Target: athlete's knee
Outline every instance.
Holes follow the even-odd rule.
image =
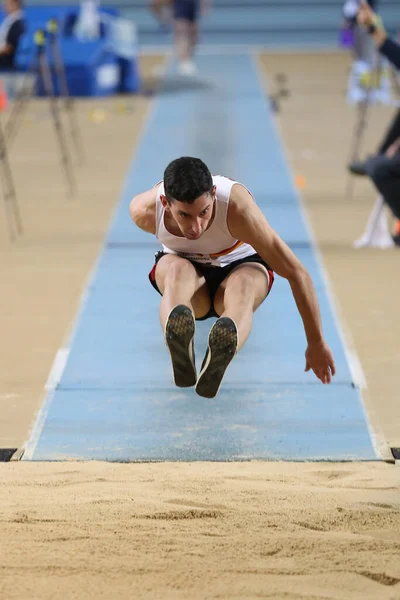
[[[167,270],[165,278],[166,282],[171,283],[175,282],[182,279],[186,280],[194,278],[196,275],[196,271],[192,264],[186,259],[176,256],[171,260]]]
[[[254,299],[254,280],[253,276],[249,271],[242,269],[238,269],[231,273],[226,283],[225,292],[226,300],[230,297],[237,300],[241,299],[250,301]]]

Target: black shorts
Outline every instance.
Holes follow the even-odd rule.
[[[244,258],[234,261],[228,265],[222,267],[206,265],[194,261],[190,261],[194,266],[199,274],[204,277],[207,285],[211,301],[211,306],[210,310],[205,316],[196,320],[204,320],[213,317],[219,317],[214,308],[214,301],[215,295],[220,285],[236,266],[249,262],[262,264],[267,269],[269,276],[268,294],[270,291],[274,281],[274,273],[267,263],[256,253],[255,253]],[[149,279],[151,284],[158,293],[161,293],[157,285],[155,275],[157,263],[166,253],[162,251],[155,253],[155,263],[149,274]]]
[[[197,20],[199,9],[199,0],[174,0],[173,4],[174,10],[174,18],[183,20],[188,21],[193,23]]]

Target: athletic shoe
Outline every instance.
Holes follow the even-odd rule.
[[[180,63],[179,62],[178,69],[179,73],[182,75],[191,77],[192,76],[196,75],[197,71],[196,65],[191,61],[185,61]]]
[[[233,320],[228,317],[220,317],[214,324],[209,333],[207,350],[195,389],[198,395],[208,398],[216,397],[226,370],[236,352],[238,340],[237,328]]]
[[[194,347],[195,321],[192,311],[186,305],[177,305],[171,311],[167,319],[165,330],[165,338],[171,357],[175,384],[179,387],[190,387],[196,384],[197,377],[195,364]]]

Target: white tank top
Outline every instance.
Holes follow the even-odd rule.
[[[157,189],[156,204],[156,237],[161,242],[164,252],[181,256],[190,260],[210,265],[223,267],[235,261],[256,253],[253,247],[234,238],[228,230],[227,221],[227,213],[232,186],[237,182],[222,176],[213,176],[213,183],[216,187],[215,215],[211,226],[196,240],[191,240],[171,234],[165,227],[165,210],[160,199],[161,195],[165,195],[164,185],[162,181]]]

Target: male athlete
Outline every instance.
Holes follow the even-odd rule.
[[[272,287],[275,272],[288,280],[304,325],[307,342],[305,371],[313,370],[316,376],[325,384],[330,382],[335,370],[333,356],[323,337],[318,303],[309,273],[289,248],[271,227],[249,192],[243,185],[223,176],[212,176],[206,165],[199,158],[181,157],[171,162],[165,170],[163,181],[149,190],[135,196],[130,205],[130,213],[134,223],[144,231],[155,234],[164,249],[157,253],[155,264],[149,276],[151,284],[162,296],[160,307],[160,320],[171,357],[175,383],[179,387],[196,386],[197,395],[210,398],[216,396],[229,363],[244,344],[251,330],[253,314],[265,299]],[[202,320],[217,317],[209,333],[207,350],[198,378],[196,372],[194,352],[195,319]]]

